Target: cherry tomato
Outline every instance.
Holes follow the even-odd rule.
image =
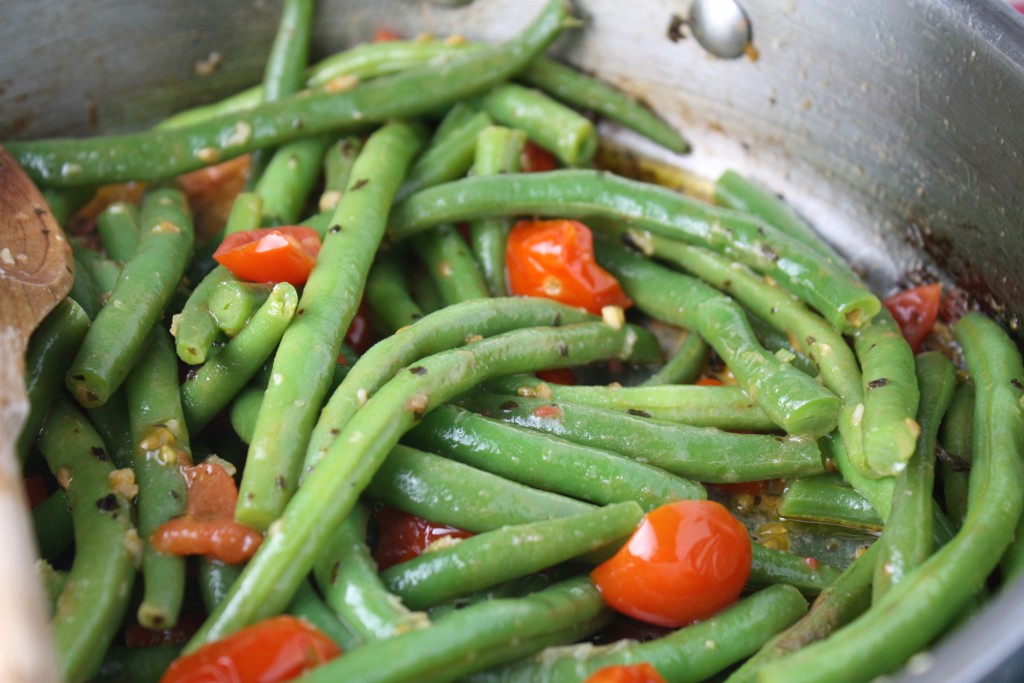
[[[666,683],[664,679],[653,665],[647,662],[641,662],[636,664],[626,665],[615,665],[607,666],[597,670],[586,679],[584,683]]]
[[[361,355],[367,351],[374,342],[372,327],[369,321],[369,310],[365,298],[361,302],[356,314],[352,320],[346,333],[345,342],[352,350]]]
[[[241,280],[252,282],[287,282],[296,286],[304,285],[315,264],[320,248],[320,238],[314,229],[301,226],[283,226],[234,233],[226,237],[212,257]]]
[[[296,678],[307,671],[340,655],[341,651],[334,642],[303,620],[291,616],[283,615],[264,620],[241,630],[221,640],[215,641],[175,660],[160,679],[160,683],[278,683]]]
[[[46,481],[43,477],[36,475],[23,477],[23,484],[27,502],[32,509],[47,499],[49,494]]]
[[[761,495],[765,490],[767,485],[767,481],[752,481],[748,482],[724,483],[709,484],[707,485],[719,490],[735,495],[741,495],[746,494],[754,496]]]
[[[376,512],[376,519],[379,529],[379,538],[374,554],[379,570],[413,559],[423,553],[430,544],[446,536],[457,538],[469,538],[472,533],[436,523],[391,507],[383,506]]]
[[[615,278],[597,264],[594,259],[592,234],[587,226],[575,220],[556,219],[556,220],[519,221],[508,234],[506,257],[510,289],[515,295],[544,297],[598,314],[605,305],[616,305],[626,308],[633,305]]]
[[[536,377],[546,382],[560,385],[575,386],[577,382],[572,370],[568,368],[554,368],[556,369],[541,370],[534,373]]]
[[[197,465],[182,468],[182,473],[185,478],[188,491],[187,496],[187,513],[196,519],[207,520],[233,518],[238,494],[237,487],[233,478],[222,466],[208,461]]]
[[[542,172],[554,170],[558,169],[558,163],[556,157],[550,152],[533,142],[528,140],[526,143],[520,156],[520,167],[522,172]]]
[[[245,155],[178,176],[177,185],[186,195],[195,219],[197,242],[201,243],[221,230],[225,225],[237,195],[244,190],[249,170],[250,156]]]
[[[751,565],[751,543],[746,528],[721,505],[711,501],[680,501],[657,508],[648,514],[624,546],[611,558],[594,569],[591,575],[607,604],[628,616],[659,625],[677,627],[710,617],[738,598],[748,578]]]
[[[372,38],[372,42],[376,43],[381,42],[388,42],[399,41],[402,37],[398,32],[386,27],[382,27],[376,31]]]
[[[884,300],[883,303],[895,319],[908,343],[916,354],[924,339],[931,331],[937,315],[941,298],[942,287],[940,283],[933,283],[906,290]]]
[[[708,377],[703,377],[697,380],[696,384],[700,386],[722,386],[723,382],[719,379]]]

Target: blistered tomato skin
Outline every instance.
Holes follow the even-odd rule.
[[[591,575],[607,604],[618,611],[637,619],[662,626],[679,627],[710,617],[736,600],[746,583],[751,568],[751,543],[746,528],[721,505],[711,501],[680,501],[660,507],[648,514],[626,544],[612,558],[598,566]]]

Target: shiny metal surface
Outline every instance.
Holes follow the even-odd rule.
[[[687,21],[691,33],[698,43],[714,56],[725,59],[734,59],[744,55],[751,41],[752,33],[749,19],[741,6],[734,0],[693,0],[688,10]]]
[[[607,125],[604,131],[657,156],[708,175],[736,166],[781,192],[882,290],[935,273],[978,294],[1015,329],[1024,309],[1024,131],[1024,20],[997,0],[862,0],[744,0],[754,29],[758,59],[717,60],[709,56],[678,24],[689,8],[687,0],[581,0],[588,28],[562,39],[554,48],[564,58],[642,97],[690,136],[695,152],[677,159]],[[268,0],[181,0],[144,3],[115,0],[0,0],[0,139],[135,128],[166,114],[258,80],[280,6]],[[463,33],[474,38],[503,39],[526,23],[543,0],[476,0],[464,6],[417,0],[322,0],[314,46],[321,55],[366,38],[383,25],[404,33]],[[1023,680],[1024,585],[1017,584],[958,635],[915,664],[927,673],[907,680],[938,681]]]

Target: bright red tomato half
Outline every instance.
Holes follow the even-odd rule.
[[[397,509],[385,506],[376,511],[376,519],[379,529],[379,538],[374,554],[379,570],[383,571],[389,567],[415,558],[422,554],[429,545],[443,537],[466,538],[474,535],[469,532],[433,522]]]
[[[321,245],[320,239],[315,230],[302,226],[282,226],[237,232],[226,236],[212,257],[242,281],[268,283],[287,282],[295,286],[304,285],[315,264]]]
[[[637,664],[627,665],[614,665],[601,668],[589,676],[584,683],[665,683],[665,679],[661,676],[655,667],[646,661]]]
[[[618,611],[640,620],[663,626],[677,627],[710,617],[736,600],[746,583],[751,567],[751,544],[747,529],[720,504],[710,501],[680,501],[662,506],[647,514],[627,543],[610,559],[598,566],[591,574],[606,603]]]
[[[160,683],[278,683],[293,679],[305,672],[340,655],[341,651],[334,642],[306,622],[291,616],[284,615],[267,619],[239,631],[221,640],[212,642],[174,661],[161,678]]]
[[[557,219],[555,220],[519,221],[509,233],[506,252],[506,259],[510,289],[516,295],[548,298],[572,306],[581,307],[598,315],[604,306],[615,305],[626,308],[632,305],[616,279],[594,261],[592,234],[588,227],[575,220]]]
[[[550,152],[533,142],[528,140],[526,143],[520,156],[520,167],[522,172],[543,172],[555,170],[559,167],[556,157]]]
[[[898,324],[905,338],[915,353],[932,329],[937,316],[941,299],[942,287],[940,283],[933,283],[906,290],[884,300],[884,304]]]

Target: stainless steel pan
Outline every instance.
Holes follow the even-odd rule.
[[[562,57],[640,96],[688,135],[696,151],[672,162],[708,175],[727,167],[739,167],[782,193],[882,290],[929,274],[966,287],[1016,330],[1024,308],[1024,202],[1024,20],[997,0],[927,0],[836,2],[829,0],[742,0],[752,22],[758,59],[715,60],[689,38],[670,40],[670,25],[687,11],[683,0],[580,0],[589,26],[555,46]],[[145,3],[124,1],[0,0],[0,139],[135,129],[175,110],[216,97],[258,80],[281,5],[269,0],[182,0]],[[502,39],[526,23],[542,0],[476,0],[467,4],[422,0],[322,0],[314,47],[322,54],[366,38],[383,25],[405,33],[464,34],[475,38]],[[1024,583],[1001,594],[985,612],[929,654],[917,658],[904,680],[941,681],[1024,680]],[[657,156],[661,152],[609,127],[604,131]]]

